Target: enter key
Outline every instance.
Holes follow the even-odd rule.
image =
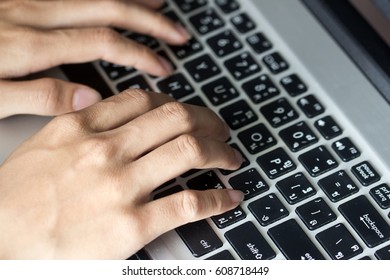
[[[352,226],[367,245],[371,248],[383,243],[390,239],[390,226],[373,206],[365,196],[361,195],[339,206],[339,210]]]

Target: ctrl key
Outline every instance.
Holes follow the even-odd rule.
[[[275,258],[276,254],[264,238],[260,233],[252,222],[247,222],[225,233],[225,236],[234,249],[242,260],[267,260]]]
[[[190,250],[194,257],[199,257],[204,255],[215,250],[223,245],[221,240],[220,240],[206,220],[202,220],[196,222],[190,223],[177,228],[176,231]]]

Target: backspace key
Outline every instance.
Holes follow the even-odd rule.
[[[387,223],[364,195],[361,195],[339,206],[339,210],[359,235],[366,244],[371,248],[383,243],[390,239],[390,227],[388,223]]]

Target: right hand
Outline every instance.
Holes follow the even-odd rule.
[[[229,138],[229,129],[213,112],[205,108],[178,103],[164,94],[148,93],[137,90],[128,90],[83,110],[57,117],[34,136],[21,145],[0,167],[0,258],[10,259],[69,258],[84,259],[125,259],[160,235],[181,225],[225,212],[238,206],[243,199],[243,193],[230,189],[200,191],[186,190],[151,202],[150,197],[154,189],[191,169],[220,168],[232,170],[239,168],[242,162],[241,155],[224,142]]]

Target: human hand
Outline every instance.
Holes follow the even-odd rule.
[[[5,80],[11,78],[20,77],[66,63],[79,63],[101,59],[114,63],[133,67],[157,76],[169,75],[172,70],[170,64],[164,59],[145,47],[121,36],[109,27],[116,27],[150,35],[163,40],[170,44],[184,44],[189,36],[184,28],[172,22],[153,9],[160,7],[164,1],[156,0],[62,0],[55,1],[31,0],[2,0],[0,4],[0,119],[15,114],[57,115],[84,108],[100,100],[100,95],[92,89],[82,85],[49,78],[20,82]]]
[[[0,258],[21,259],[53,258],[66,259],[70,258],[85,259],[124,259],[163,233],[186,223],[223,213],[237,206],[243,199],[243,193],[231,189],[201,191],[187,190],[150,202],[151,192],[157,187],[193,168],[211,168],[236,169],[242,164],[242,157],[225,142],[229,137],[229,129],[216,115],[206,108],[177,103],[166,95],[135,90],[129,90],[80,111],[59,116],[53,120],[39,132],[19,147],[0,167]]]

